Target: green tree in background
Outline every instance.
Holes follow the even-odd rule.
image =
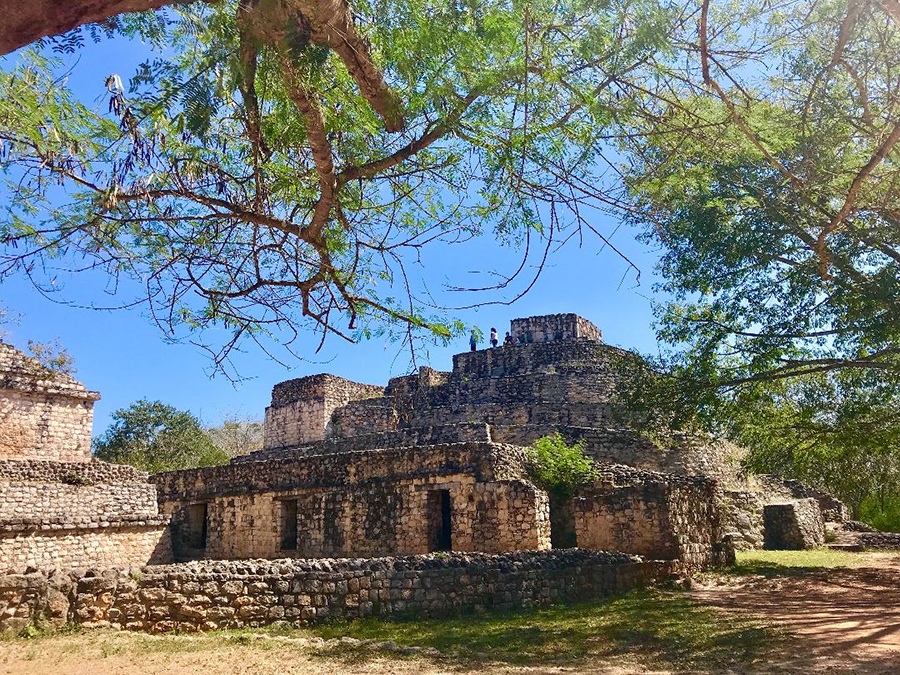
[[[751,467],[805,480],[834,491],[871,520],[889,516],[891,493],[896,491],[900,418],[900,103],[895,81],[900,68],[900,5],[891,2],[739,3],[705,1],[699,7],[696,58],[667,101],[644,109],[632,133],[622,143],[633,160],[624,175],[634,204],[629,219],[661,253],[659,290],[673,299],[658,305],[658,336],[667,348],[655,364],[673,378],[646,378],[631,388],[644,399],[647,414],[675,426],[701,425],[729,434],[750,448]]]
[[[209,427],[204,430],[209,439],[226,453],[229,458],[247,454],[263,448],[264,427],[263,423],[248,417],[242,417],[238,415],[229,415],[223,421],[221,425],[214,427]]]
[[[198,419],[189,412],[181,411],[157,401],[139,400],[127,408],[116,410],[112,415],[113,423],[100,438],[95,440],[93,446],[94,455],[100,460],[122,464],[128,464],[150,473],[215,465],[228,463],[229,456],[207,437]]]

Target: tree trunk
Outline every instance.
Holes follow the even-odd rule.
[[[118,14],[156,9],[184,0],[0,0],[0,16],[4,17],[0,25],[0,55],[8,53],[45,37],[61,34],[84,24],[102,21]]]

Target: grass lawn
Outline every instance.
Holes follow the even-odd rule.
[[[854,568],[867,565],[869,558],[864,554],[824,548],[793,551],[769,551],[763,550],[739,551],[736,555],[736,564],[723,572],[727,574],[738,575],[790,576],[803,574],[820,569],[841,567]]]
[[[444,619],[399,621],[367,620],[310,629],[313,634],[325,638],[348,636],[363,639],[391,640],[406,646],[433,647],[458,660],[486,660],[513,665],[540,666],[575,664],[621,657],[655,667],[674,670],[697,670],[718,669],[761,662],[785,645],[786,637],[753,619],[729,617],[715,610],[702,607],[683,594],[646,589],[634,591],[605,600],[566,606],[556,606],[529,611],[492,613]]]
[[[789,643],[786,636],[755,619],[732,616],[697,604],[684,593],[643,589],[588,603],[514,612],[495,612],[441,619],[387,621],[374,619],[307,628],[271,627],[252,630],[219,631],[198,636],[149,636],[102,631],[81,633],[94,656],[123,658],[138,663],[154,654],[178,655],[222,649],[283,650],[285,645],[276,643],[279,637],[353,638],[392,641],[404,647],[437,648],[441,656],[414,656],[444,667],[477,668],[482,663],[516,667],[570,666],[581,669],[596,664],[635,664],[666,671],[710,672],[764,665],[771,658],[776,658]],[[349,665],[372,659],[371,649],[343,645],[305,648],[310,657]],[[63,648],[78,650],[78,635],[45,633],[26,640],[17,637],[14,642],[28,647],[31,655]],[[253,639],[252,634],[265,633],[269,638]],[[399,655],[390,653],[389,658],[404,659]]]

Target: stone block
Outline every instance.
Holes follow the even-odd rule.
[[[803,550],[825,545],[825,533],[824,522],[818,502],[813,497],[785,503],[765,505],[763,511],[765,548],[771,550]]]

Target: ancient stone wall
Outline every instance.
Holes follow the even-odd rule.
[[[604,403],[550,402],[523,403],[519,404],[501,402],[480,404],[474,403],[415,409],[405,408],[386,397],[378,403],[356,402],[336,410],[332,418],[332,424],[335,438],[350,438],[360,435],[392,431],[413,426],[421,428],[480,422],[494,427],[512,427],[526,425],[542,425],[546,428],[569,427],[607,427],[616,421],[609,405]]]
[[[765,493],[743,490],[725,490],[722,494],[722,533],[730,536],[736,550],[746,550],[762,548],[764,541],[764,531],[763,508],[766,502],[772,498]]]
[[[158,632],[254,627],[283,622],[299,625],[372,616],[435,616],[475,610],[527,608],[555,603],[591,600],[610,593],[660,581],[672,572],[672,565],[614,553],[568,550],[491,555],[465,554],[356,560],[295,560],[197,563],[145,568],[139,575],[117,570],[67,574],[39,572],[0,575],[0,631],[20,630],[33,621]]]
[[[55,524],[61,527],[98,527],[105,521],[125,521],[157,516],[158,511],[155,487],[147,481],[147,474],[129,467],[96,462],[61,462],[0,460],[0,527],[15,525],[32,525],[37,526]]]
[[[448,547],[454,550],[496,552],[521,549],[540,549],[550,546],[547,496],[524,479],[523,456],[518,448],[485,444],[460,444],[326,455],[260,463],[244,463],[157,475],[162,511],[172,513],[176,555],[186,558],[350,557],[423,553],[439,549],[431,519],[442,517],[433,501],[439,497],[447,500]],[[200,547],[191,507],[203,503],[205,510],[205,543]],[[285,531],[294,532],[285,547]],[[286,525],[283,514],[288,513],[293,524]]]
[[[0,527],[0,568],[34,567],[44,569],[60,569],[117,566],[134,566],[171,563],[172,555],[167,516],[156,516],[122,521],[103,521],[95,527],[55,527],[56,522],[40,529],[18,530]]]
[[[817,501],[813,497],[782,504],[766,504],[763,509],[765,548],[771,550],[802,550],[824,545],[825,541],[824,521]]]
[[[419,368],[419,372],[409,375],[391,378],[385,391],[385,396],[398,396],[404,398],[413,398],[429,388],[448,383],[451,373],[442,371],[438,371],[426,366]]]
[[[0,343],[0,458],[72,461],[89,461],[93,410],[93,403],[99,399],[99,394],[88,390],[70,376],[45,369],[37,360],[29,357],[9,345]]]
[[[857,536],[857,542],[866,548],[900,550],[900,533],[886,532],[860,532]]]
[[[511,321],[511,334],[513,338],[526,343],[543,342],[556,342],[581,338],[592,340],[598,342],[602,341],[601,331],[589,321],[573,313],[546,315],[515,319]]]
[[[654,559],[678,560],[687,569],[702,569],[711,562],[714,544],[720,538],[719,513],[715,498],[715,483],[699,477],[682,479],[645,472],[630,472],[625,485],[619,480],[602,480],[589,487],[580,490],[573,501],[576,542],[579,547],[603,550],[620,550]]]
[[[286,381],[278,384],[273,388],[271,405],[266,409],[264,427],[264,449],[288,447],[324,439],[333,410],[351,401],[381,396],[384,391],[383,387],[358,383],[327,374],[321,374]]]
[[[630,352],[606,345],[590,339],[578,339],[561,342],[538,343],[500,347],[456,354],[453,358],[453,369],[449,382],[465,381],[477,378],[559,372],[561,368],[607,369],[616,365],[619,359],[636,358]]]
[[[164,563],[171,561],[167,517],[159,515],[155,486],[148,482],[148,475],[131,467],[98,462],[63,462],[28,460],[0,460],[0,566],[31,565],[45,567],[74,567],[97,565]]]
[[[482,423],[464,423],[459,424],[425,427],[409,427],[386,431],[358,435],[345,438],[329,438],[320,442],[298,446],[287,449],[281,448],[257,451],[233,458],[232,463],[240,463],[264,461],[270,459],[284,459],[326,454],[363,451],[380,449],[462,443],[487,442],[492,441],[489,426]]]

